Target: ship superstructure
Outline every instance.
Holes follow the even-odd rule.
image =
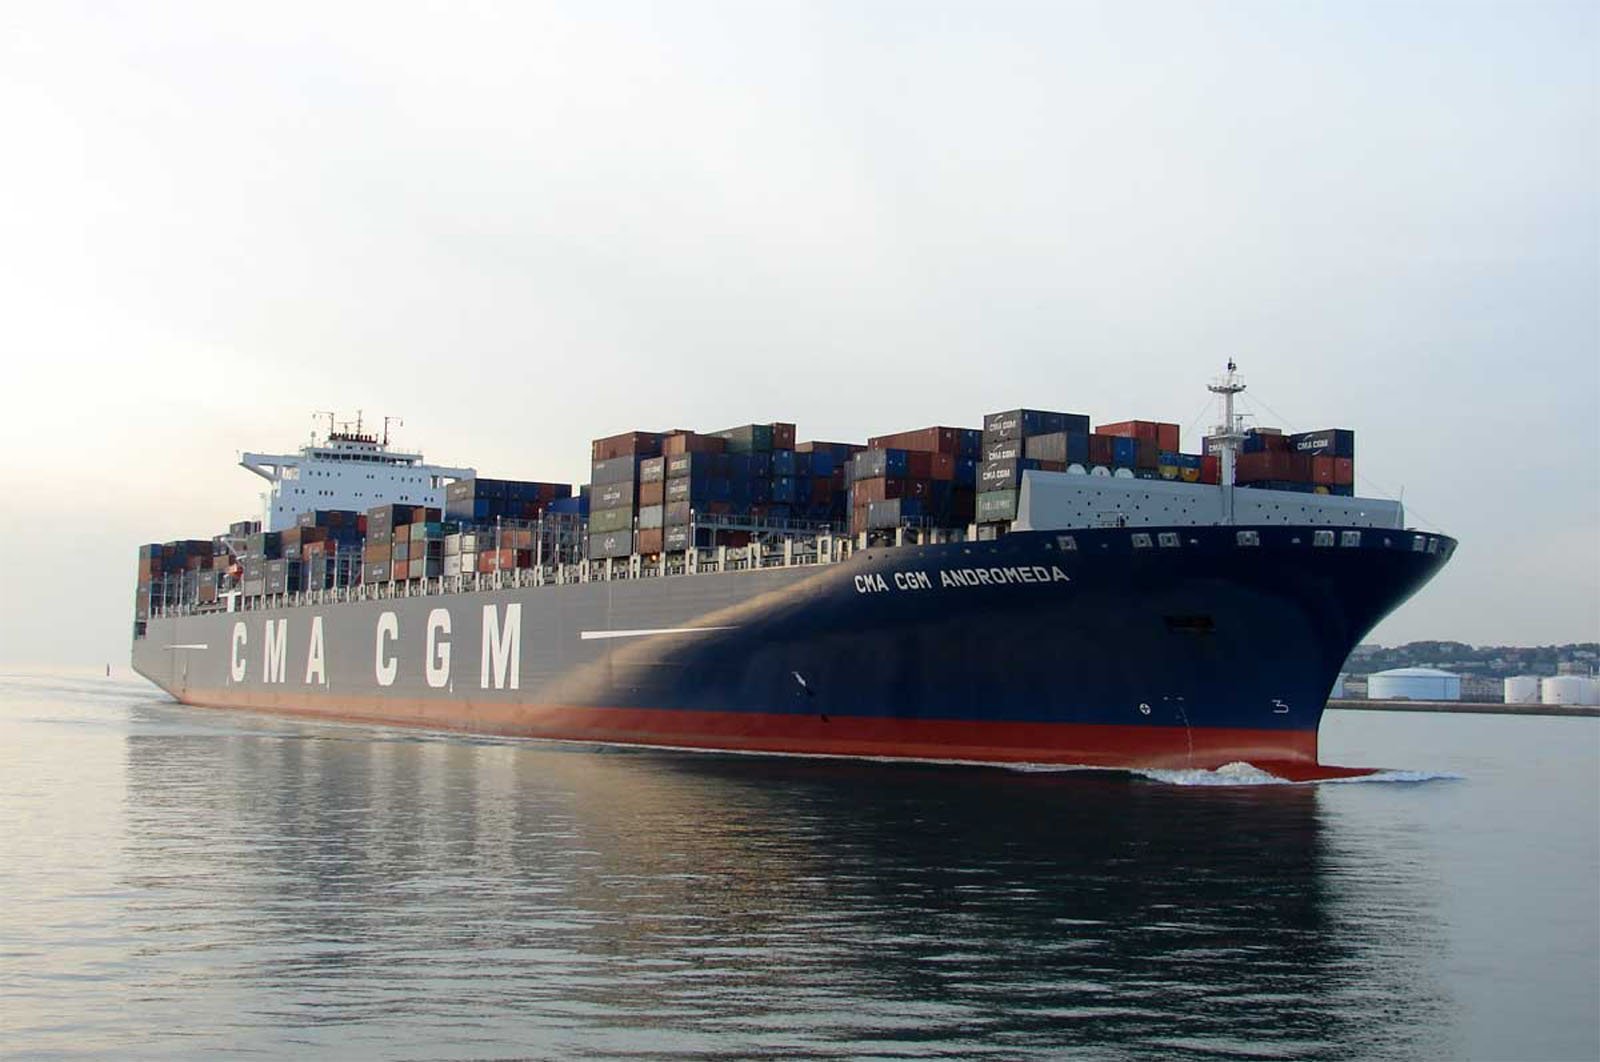
[[[452,481],[474,477],[475,469],[427,464],[422,453],[397,451],[389,446],[388,427],[393,418],[386,418],[382,435],[364,432],[359,414],[355,422],[336,425],[330,414],[328,429],[294,454],[241,453],[239,464],[271,484],[263,496],[262,529],[276,532],[294,527],[299,513],[311,510],[364,510],[387,503],[411,504],[437,508],[443,505],[445,487]]]

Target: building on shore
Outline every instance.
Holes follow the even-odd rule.
[[[1412,667],[1394,669],[1373,674],[1368,677],[1368,700],[1460,701],[1462,694],[1462,681],[1459,675],[1432,668]]]

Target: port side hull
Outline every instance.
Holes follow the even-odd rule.
[[[1177,544],[1140,546],[1126,530],[1016,533],[996,542],[873,550],[833,566],[569,585],[161,618],[135,644],[135,667],[186,703],[521,736],[772,752],[1110,766],[1214,767],[1229,762],[1316,764],[1316,731],[1327,693],[1349,651],[1372,626],[1432,576],[1449,552],[1417,552],[1408,533],[1367,531],[1359,548],[1314,548],[1309,528],[1260,528],[1258,546],[1240,546],[1234,528],[1173,528]]]

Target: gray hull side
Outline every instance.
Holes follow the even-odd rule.
[[[802,582],[842,578],[838,570],[797,568],[676,578],[582,583],[152,619],[133,652],[134,669],[181,701],[212,703],[218,691],[263,695],[261,706],[292,707],[295,695],[356,699],[376,695],[395,701],[540,703],[584,669],[602,666],[619,648],[644,641],[674,645],[706,635],[683,633],[643,635],[626,632],[667,631],[703,626],[766,595],[786,593]],[[495,643],[485,652],[485,634],[508,638],[512,606],[519,610],[513,656],[496,659]],[[313,669],[313,627],[321,622],[322,677]],[[280,628],[286,636],[280,668],[266,645],[270,636],[276,651]],[[381,618],[393,614],[393,633],[378,637]],[[429,682],[430,663],[436,679],[446,665],[448,677],[440,686]],[[379,679],[392,662],[394,678],[385,686]],[[440,609],[449,617],[447,631],[436,620]],[[430,618],[434,621],[430,662]]]

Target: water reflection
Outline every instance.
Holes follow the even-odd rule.
[[[149,945],[149,999],[227,1010],[229,1042],[270,1041],[288,1027],[299,1044],[420,1054],[776,1054],[1010,1056],[1080,1047],[1099,1055],[1433,1056],[1448,1048],[1430,1039],[1449,1003],[1426,972],[1440,943],[1424,878],[1341,837],[1313,788],[1176,789],[1111,774],[1051,774],[554,747],[265,722],[236,727],[174,726],[183,709],[141,708],[127,742],[126,866]]]

